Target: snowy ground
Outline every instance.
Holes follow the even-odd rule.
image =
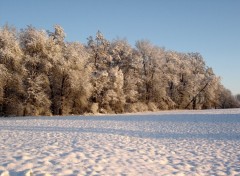
[[[184,111],[168,111],[156,113],[135,114],[123,115],[91,116],[49,117],[29,117],[7,118],[0,118],[0,171],[8,170],[11,175],[22,175],[31,168],[35,175],[43,175],[47,173],[51,175],[127,175],[133,176],[138,175],[235,175],[240,175],[240,109],[231,110]]]

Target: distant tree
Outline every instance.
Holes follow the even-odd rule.
[[[228,108],[236,108],[240,107],[238,102],[237,101],[233,96],[230,90],[226,89],[225,87],[221,85],[220,90],[219,90],[221,94],[220,93],[219,108],[225,109]]]
[[[236,98],[240,103],[240,94],[238,94],[237,93]]]

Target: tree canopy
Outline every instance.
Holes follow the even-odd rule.
[[[52,115],[84,114],[85,113],[116,113],[178,109],[198,109],[221,108],[233,108],[240,107],[239,102],[239,97],[234,97],[231,92],[222,85],[219,77],[215,75],[212,69],[206,65],[202,56],[198,53],[182,53],[174,51],[170,51],[158,46],[154,46],[151,42],[144,40],[140,40],[136,42],[136,46],[132,47],[126,40],[118,39],[109,42],[99,30],[94,37],[90,36],[86,45],[76,42],[66,42],[64,29],[60,26],[56,24],[54,32],[44,30],[40,30],[30,26],[20,31],[6,25],[0,28],[0,116]]]

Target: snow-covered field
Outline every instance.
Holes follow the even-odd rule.
[[[240,175],[240,109],[232,109],[230,110],[181,111],[168,111],[153,113],[117,115],[54,117],[30,117],[0,118],[0,172],[7,170],[10,175],[22,175],[31,169],[34,175],[42,175],[47,174],[54,175],[129,175],[133,176],[144,175],[213,175]]]

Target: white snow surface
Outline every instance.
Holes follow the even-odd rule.
[[[230,109],[228,110],[177,111],[170,111],[117,115],[77,116],[31,117],[22,117],[0,118],[0,172],[8,171],[10,175],[22,175],[32,169],[33,175],[43,175],[47,174],[54,175],[128,175],[133,176],[142,175],[146,176],[165,175],[240,175],[240,109]]]

